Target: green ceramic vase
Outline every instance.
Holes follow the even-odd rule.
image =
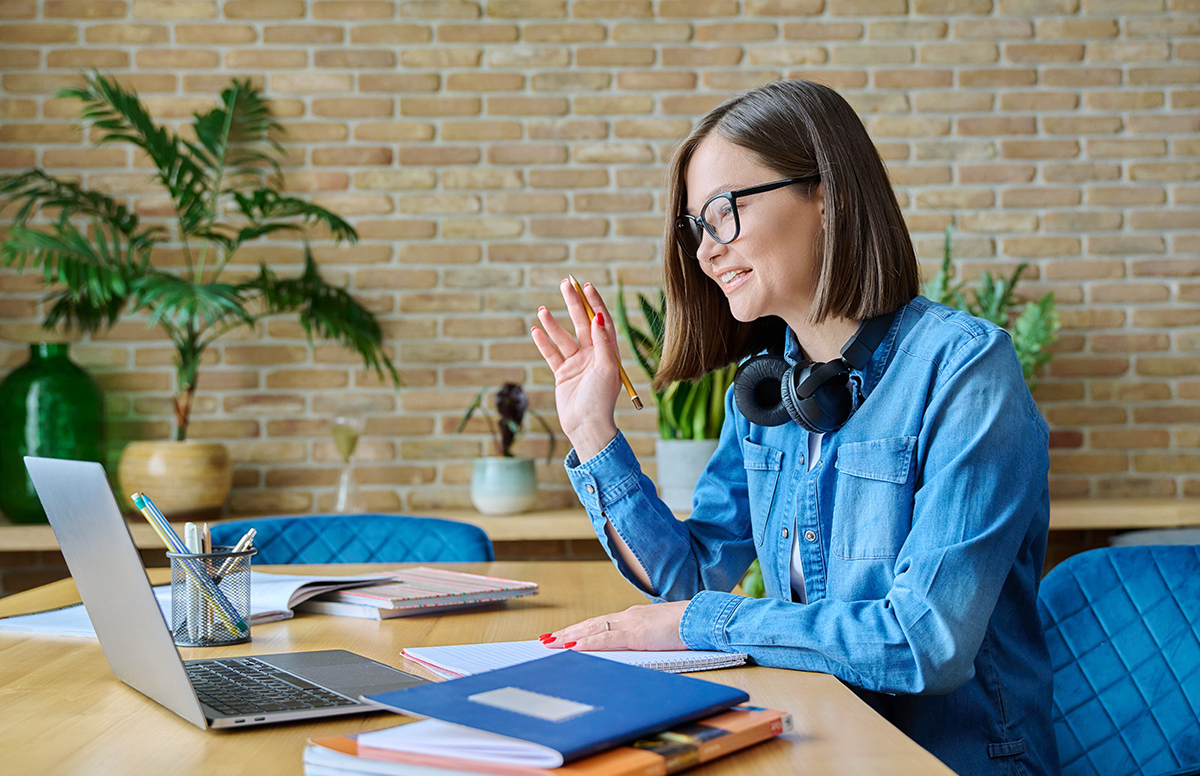
[[[0,385],[0,512],[11,521],[18,523],[46,522],[46,517],[23,462],[25,455],[103,462],[104,447],[102,426],[103,404],[100,388],[90,375],[69,359],[67,343],[35,343],[30,345],[30,359],[10,374]]]

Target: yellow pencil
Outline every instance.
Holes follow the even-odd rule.
[[[643,405],[638,395],[624,369],[620,359],[619,351],[615,351],[619,373],[621,381],[631,399],[635,409],[641,410]],[[595,314],[585,297],[582,287],[573,275],[569,274],[568,278],[583,305],[590,321],[595,318]]]

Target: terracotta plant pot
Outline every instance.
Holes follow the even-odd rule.
[[[233,468],[228,449],[222,443],[210,442],[141,441],[129,443],[125,448],[118,464],[118,477],[121,489],[119,500],[124,508],[130,507],[129,495],[134,492],[146,493],[167,517],[190,515],[221,510],[232,487]]]

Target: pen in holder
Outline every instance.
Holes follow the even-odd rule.
[[[171,629],[175,643],[180,646],[200,647],[238,644],[250,641],[251,559],[258,549],[219,548],[210,553],[188,553],[166,552],[171,564]]]

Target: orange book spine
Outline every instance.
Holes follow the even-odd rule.
[[[791,717],[787,712],[749,707],[727,711],[684,726],[552,769],[500,764],[433,755],[418,754],[359,746],[354,736],[343,736],[314,740],[309,743],[355,757],[497,776],[669,776],[772,738],[791,729]]]

